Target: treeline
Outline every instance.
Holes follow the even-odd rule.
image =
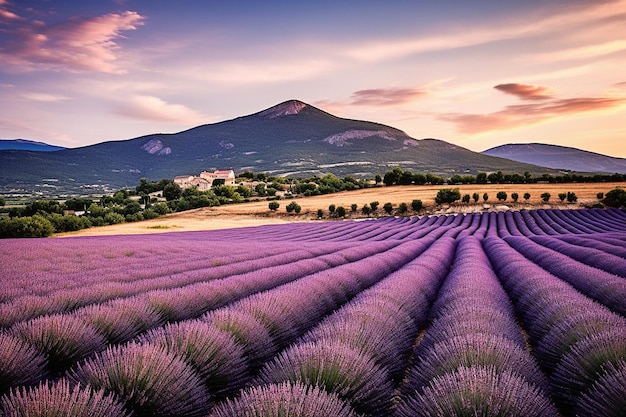
[[[456,174],[447,179],[440,176],[430,174],[414,173],[397,168],[385,173],[383,179],[383,183],[388,186],[397,185],[440,185],[446,183],[450,185],[469,184],[504,184],[559,183],[587,183],[620,182],[626,181],[626,175],[617,173],[613,174],[596,174],[587,176],[583,175],[572,174],[554,175],[544,174],[540,176],[534,176],[528,171],[522,174],[516,173],[504,173],[501,171],[490,173],[481,172],[474,176],[469,174],[463,175]]]

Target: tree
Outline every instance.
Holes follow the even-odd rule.
[[[423,204],[421,200],[417,199],[416,199],[411,202],[411,204],[412,210],[417,212],[423,209]]]
[[[6,202],[4,197],[2,196],[0,196],[0,207],[1,207],[5,206]]]
[[[545,192],[540,195],[540,196],[543,202],[547,203],[549,200],[551,196],[551,194],[547,192]]]
[[[484,193],[482,197],[484,202],[487,202],[489,198],[488,194],[486,193]]]
[[[379,207],[379,203],[378,201],[374,201],[370,203],[371,211],[373,212],[377,211],[378,205]]]
[[[275,211],[279,208],[280,204],[279,203],[275,201],[271,201],[268,206],[270,210]]]
[[[450,203],[454,203],[456,201],[461,199],[460,192],[458,188],[452,189],[446,188],[448,189],[440,189],[437,194],[434,201],[438,204]]]
[[[332,214],[335,213],[336,208],[335,204],[330,204],[328,208],[330,213]]]
[[[515,192],[511,194],[512,201],[516,203],[517,202],[519,198],[519,194]]]
[[[173,183],[169,183],[164,187],[163,192],[163,197],[168,201],[172,201],[176,200],[180,198],[182,194],[182,190],[180,186],[177,184]]]
[[[401,214],[405,214],[408,210],[408,205],[404,202],[403,202],[399,204],[398,209],[399,213]]]
[[[567,192],[567,200],[569,203],[573,203],[577,201],[577,197],[575,193],[573,192]]]
[[[527,201],[531,198],[531,194],[527,192],[525,193],[524,193],[523,197],[525,201]]]
[[[470,195],[468,194],[464,194],[462,198],[462,202],[465,203],[469,203],[470,201]]]
[[[370,212],[371,214],[371,209],[369,205],[365,203],[361,210],[363,214],[369,216]]]
[[[341,218],[345,217],[346,213],[346,209],[342,206],[338,206],[336,209],[336,215]]]
[[[378,184],[382,182],[382,178],[380,174],[376,174],[375,177],[375,184]]]
[[[608,192],[607,192],[602,201],[606,206],[615,208],[626,207],[626,191],[621,188],[616,188]]]
[[[506,192],[503,191],[499,191],[496,196],[499,201],[506,201],[507,197],[508,197]]]
[[[558,194],[558,198],[559,198],[561,202],[565,201],[565,200],[567,197],[567,193],[560,193]]]
[[[476,183],[481,184],[486,184],[487,182],[487,174],[483,172],[481,172],[477,174],[476,179]]]
[[[604,199],[604,193],[602,192],[598,192],[596,196],[598,200],[600,200]]]
[[[286,211],[289,213],[293,212],[298,213],[300,213],[301,209],[301,206],[297,203],[294,201],[293,201],[286,206]]]
[[[384,211],[388,214],[391,214],[392,210],[393,212],[393,207],[392,203],[388,202],[383,205],[383,207]]]
[[[318,209],[317,212],[317,216],[319,219],[323,218],[323,214],[324,214],[322,209]]]
[[[477,194],[476,192],[472,194],[472,198],[475,203],[477,203],[480,197],[478,193]]]
[[[358,205],[354,203],[352,204],[351,205],[351,210],[352,212],[356,212],[358,208]]]

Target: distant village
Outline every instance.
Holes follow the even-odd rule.
[[[176,176],[174,179],[174,183],[178,185],[183,189],[195,186],[201,191],[205,191],[211,189],[215,183],[215,185],[235,185],[235,174],[233,170],[216,170],[213,172],[202,171],[198,176]]]

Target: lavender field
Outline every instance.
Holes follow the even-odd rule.
[[[4,240],[0,252],[0,415],[5,416],[393,416],[583,416],[624,417],[626,408],[626,213],[619,210],[543,210],[357,221],[300,223],[215,231],[123,236]]]

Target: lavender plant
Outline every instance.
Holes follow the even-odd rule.
[[[243,391],[239,397],[219,404],[210,412],[209,417],[230,417],[234,416],[249,417],[359,417],[348,404],[335,395],[317,387],[299,383],[284,382],[279,384],[271,384],[263,386],[249,388]]]
[[[181,416],[203,416],[208,410],[209,396],[200,377],[193,368],[180,357],[157,345],[132,343],[124,346],[114,346],[90,359],[83,362],[68,372],[67,377],[70,382],[92,387],[113,393],[125,403],[126,408],[132,412],[134,416]]]
[[[6,416],[35,417],[127,417],[131,415],[124,409],[124,404],[111,394],[106,394],[104,390],[96,390],[90,387],[73,386],[66,380],[62,379],[54,383],[44,382],[35,387],[29,388],[19,388],[0,399],[0,415]]]

